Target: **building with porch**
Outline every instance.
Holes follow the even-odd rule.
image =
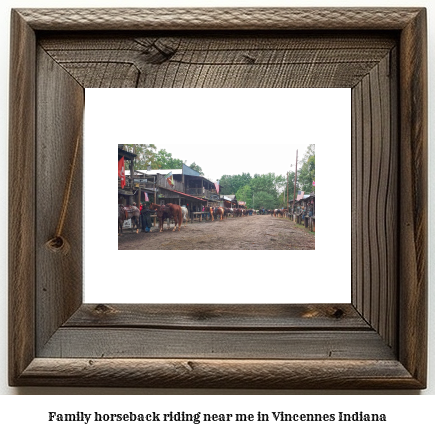
[[[183,164],[182,169],[134,170],[134,180],[137,187],[141,186],[144,189],[151,189],[153,190],[151,195],[154,203],[161,204],[172,203],[187,207],[191,218],[193,218],[193,213],[202,211],[203,207],[220,206],[220,197],[216,190],[216,185],[198,172]],[[172,172],[173,185],[168,180],[168,175]]]
[[[238,202],[235,195],[222,195],[220,196],[221,200],[221,206],[228,208],[238,208]]]

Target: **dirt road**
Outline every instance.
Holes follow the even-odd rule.
[[[125,250],[315,250],[315,236],[304,228],[285,218],[275,218],[269,215],[256,215],[246,217],[228,218],[221,221],[208,221],[188,223],[186,227],[182,226],[181,231],[172,232],[173,224],[168,232],[165,221],[165,231],[161,233],[155,227],[150,233],[125,231],[123,235],[118,237],[118,250]]]

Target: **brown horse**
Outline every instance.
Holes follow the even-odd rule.
[[[222,207],[216,207],[215,209],[215,213],[216,217],[220,219],[220,220],[224,220],[223,219],[225,213],[224,212],[224,208]]]
[[[123,226],[125,220],[131,219],[132,227],[131,225],[132,232],[135,225],[136,227],[136,233],[139,233],[139,229],[140,213],[139,209],[135,206],[133,205],[125,207],[124,206],[119,204],[118,209],[118,227],[119,229],[120,221],[120,214],[123,213],[125,218],[121,221]],[[121,228],[121,235],[122,233],[122,226]]]
[[[213,221],[214,221],[214,217],[215,215],[216,219],[223,220],[224,213],[224,209],[221,207],[210,207],[210,212],[212,220]]]
[[[169,220],[171,217],[171,215],[169,207],[165,205],[150,204],[150,209],[152,210],[156,210],[157,212],[157,218],[159,222],[159,232],[163,231],[164,220],[168,218],[167,223],[168,229],[169,231]]]
[[[214,221],[214,209],[213,207],[209,207],[209,211],[211,216],[211,220]]]
[[[174,219],[175,225],[173,231],[175,231],[178,223],[178,230],[179,232],[183,221],[183,215],[182,210],[180,205],[173,204],[168,202],[167,206],[170,210],[171,217]]]

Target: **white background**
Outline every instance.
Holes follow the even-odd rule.
[[[197,391],[189,390],[158,390],[63,388],[8,388],[7,383],[7,196],[8,75],[9,49],[9,16],[11,7],[98,7],[189,6],[338,6],[347,7],[351,6],[424,6],[428,8],[429,39],[429,98],[429,140],[432,135],[435,123],[433,104],[435,84],[431,74],[434,68],[435,20],[435,7],[433,1],[377,1],[361,0],[357,2],[322,0],[287,1],[275,0],[271,2],[234,0],[219,1],[191,0],[175,1],[130,0],[126,1],[114,0],[72,0],[61,3],[55,0],[33,1],[3,0],[0,5],[1,32],[0,93],[2,103],[0,107],[0,172],[2,177],[0,201],[5,210],[0,214],[0,279],[1,285],[0,302],[1,306],[0,325],[1,370],[0,381],[0,405],[1,425],[18,431],[22,428],[35,431],[43,428],[47,432],[75,432],[83,426],[70,424],[66,426],[47,425],[47,411],[55,409],[68,412],[110,410],[123,411],[159,408],[178,410],[194,408],[203,411],[225,412],[228,408],[255,412],[262,409],[272,411],[276,409],[290,412],[294,409],[305,411],[328,411],[331,407],[335,412],[345,407],[351,410],[374,410],[389,412],[391,421],[384,425],[361,424],[327,425],[302,425],[304,431],[345,432],[384,432],[392,430],[397,433],[424,429],[425,423],[433,427],[432,415],[434,404],[435,379],[434,370],[435,350],[433,313],[435,309],[433,294],[434,268],[431,261],[435,240],[433,232],[429,227],[430,248],[429,254],[429,387],[424,391],[386,392],[390,395],[398,394],[403,396],[366,396],[371,395],[384,395],[385,391],[363,391],[347,392],[319,391],[315,394],[333,396],[293,396],[294,394],[303,395],[311,392],[286,391],[275,393],[256,391],[223,391],[234,396],[213,396],[216,392],[212,390]],[[269,424],[265,429],[289,433],[302,426],[286,425],[279,429]],[[118,432],[129,425],[112,425],[101,428],[108,432]],[[175,397],[143,396],[139,398],[133,395],[153,395],[157,394],[187,394],[191,396]],[[94,398],[91,394],[117,394],[129,395],[116,400],[109,396]],[[183,432],[193,432],[192,424],[170,427]],[[435,198],[430,187],[429,218],[430,223]],[[140,425],[128,432],[145,432],[147,428]],[[433,153],[430,148],[429,169],[434,169]],[[256,424],[250,428],[256,431],[265,430],[264,425]],[[218,424],[215,430],[230,429]],[[240,393],[257,395],[239,397]],[[196,393],[210,395],[206,397],[193,395]],[[38,395],[15,397],[5,395]],[[430,183],[434,182],[434,176],[431,172]],[[412,396],[419,394],[432,396],[424,397]],[[95,425],[88,427],[95,433]],[[61,398],[54,396],[58,394],[67,395]]]
[[[104,199],[107,216],[96,229],[93,214],[85,211],[95,206],[95,190],[85,188],[84,287],[85,301],[89,303],[302,303],[350,303],[351,287],[351,160],[351,100],[350,89],[86,89],[85,129],[84,186],[97,185],[103,175],[107,178]],[[284,175],[295,161],[296,149],[300,148],[299,162],[308,143],[316,144],[316,250],[298,251],[174,251],[117,250],[118,236],[114,230],[117,204],[117,181],[115,166],[118,143],[153,143],[184,159],[184,152],[199,157],[195,161],[218,178],[222,173],[239,174],[243,171],[251,174],[272,172]],[[129,264],[142,279],[135,279],[134,284],[127,281],[125,273],[119,273],[119,264]],[[230,285],[220,285],[227,276],[236,276],[241,285],[239,291]],[[156,291],[169,274],[180,282],[175,286],[164,285],[164,290]],[[337,226],[337,213],[331,211],[331,198],[340,202],[340,224]],[[140,263],[146,263],[151,259],[154,263],[139,273]],[[102,171],[95,172],[93,164],[98,160]],[[279,284],[291,278],[292,285]]]

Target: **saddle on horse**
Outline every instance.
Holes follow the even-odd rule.
[[[132,206],[123,207],[123,210],[125,214],[125,218],[128,219],[132,217],[139,217],[140,213],[139,209],[135,206],[131,205]]]

